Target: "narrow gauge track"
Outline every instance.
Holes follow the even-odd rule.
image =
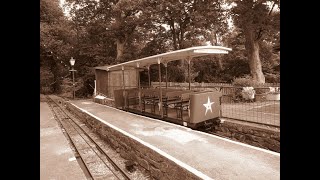
[[[63,128],[66,135],[70,141],[78,157],[85,167],[84,168],[88,177],[88,179],[121,179],[129,180],[131,179],[127,173],[115,162],[109,157],[86,131],[82,127],[83,123],[79,125],[79,121],[72,117],[63,109],[61,104],[56,102],[50,97],[46,95],[47,102],[52,110],[55,117]]]

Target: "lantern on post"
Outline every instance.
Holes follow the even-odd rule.
[[[75,58],[74,60],[72,56],[70,60],[71,61],[69,61],[71,66],[71,70],[70,70],[72,73],[73,89],[73,99],[75,99],[75,83],[74,72],[77,70],[74,70]]]

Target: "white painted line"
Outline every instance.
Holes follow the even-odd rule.
[[[127,136],[137,141],[160,154],[161,155],[165,157],[166,157],[180,166],[184,168],[192,173],[197,176],[203,179],[208,180],[213,180],[213,179],[199,171],[190,166],[175,158],[161,150],[142,140],[115,126],[103,120],[87,111],[79,107],[72,103],[70,103],[74,106],[81,110],[81,111],[86,113],[103,123],[114,129]]]
[[[93,98],[100,99],[105,99],[105,97],[100,95],[98,95]]]
[[[263,114],[268,114],[278,116],[280,116],[280,114],[276,113],[267,113],[263,112]]]
[[[69,161],[73,161],[77,159],[74,157],[68,159]]]
[[[148,119],[162,123],[175,126],[179,128],[185,129],[188,131],[192,131],[196,133],[198,133],[209,136],[213,137],[230,142],[235,144],[240,145],[254,149],[260,151],[274,155],[279,156],[280,156],[280,153],[279,153],[265,149],[257,147],[243,143],[235,141],[225,138],[211,134],[202,132],[200,131],[195,131],[190,128],[179,125],[156,119],[155,119],[148,117],[136,114],[130,112],[126,112],[116,108],[101,104],[97,103],[96,104],[122,112],[128,113],[136,116]]]
[[[273,155],[280,156],[280,153],[279,153],[265,149],[257,147],[250,145],[235,141],[228,139],[215,135],[206,133],[199,131],[196,132],[207,135],[213,137],[220,139],[236,144],[251,148],[261,151],[268,153]]]

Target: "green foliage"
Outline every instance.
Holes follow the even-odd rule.
[[[146,0],[116,0],[112,1],[108,0],[95,1],[79,0],[69,0],[68,3],[73,3],[80,7],[73,6],[71,12],[75,25],[78,29],[81,27],[86,27],[88,35],[92,37],[88,38],[100,46],[106,52],[101,56],[113,56],[117,61],[117,63],[133,59],[137,56],[135,49],[136,47],[139,51],[142,47],[135,46],[135,42],[139,42],[144,37],[146,30],[151,30],[153,27],[152,21],[154,16],[152,16],[154,10],[153,3]],[[86,47],[93,45],[90,41]],[[108,62],[108,64],[113,64],[113,62]]]
[[[247,74],[250,74],[250,69],[248,63],[248,62],[243,59],[236,59],[228,61],[228,63],[222,73],[225,77],[224,76],[225,81],[226,81],[230,82],[233,78],[234,77],[240,77]]]
[[[269,92],[269,86],[263,83],[263,84],[258,82],[254,80],[253,79],[251,76],[247,75],[242,77],[236,78],[234,78],[232,82],[232,85],[238,87],[254,87],[256,94],[265,94]]]
[[[223,34],[226,30],[226,16],[224,15],[224,11],[221,7],[221,2],[218,0],[204,0],[200,1],[188,0],[181,1],[171,0],[160,0],[156,5],[157,14],[159,18],[158,23],[162,24],[166,24],[170,29],[171,43],[173,48],[175,50],[189,47],[193,45],[200,45],[204,40],[211,41],[211,31],[215,31],[216,34]]]
[[[256,94],[266,94],[270,91],[268,87],[265,87],[261,86],[263,87],[255,87]]]
[[[220,44],[233,49],[228,55],[217,55],[194,59],[191,67],[192,81],[203,82],[231,82],[235,78],[250,74],[248,53],[245,48],[246,39],[243,32],[246,26],[254,28],[259,41],[262,70],[266,78],[266,82],[280,82],[280,71],[279,73],[280,58],[279,53],[272,51],[275,44],[279,44],[280,36],[278,23],[280,13],[276,12],[269,16],[264,16],[268,12],[265,5],[254,4],[261,1],[252,1],[255,7],[250,9],[248,5],[252,2],[247,0],[231,1],[239,4],[230,10],[221,7],[224,1],[216,0],[203,0],[199,1],[189,0],[178,1],[174,0],[102,0],[98,1],[78,0],[67,0],[68,3],[75,3],[71,11],[72,18],[67,19],[63,14],[57,0],[40,0],[40,66],[49,69],[50,73],[43,73],[49,77],[42,80],[41,85],[52,84],[51,88],[59,91],[60,78],[69,74],[69,60],[72,55],[76,60],[75,69],[77,70],[76,79],[83,79],[84,84],[92,84],[92,74],[91,67],[114,64],[170,51],[204,44],[209,41],[214,45]],[[168,81],[174,81],[181,82],[188,81],[187,72],[187,65],[178,61],[168,63]],[[153,65],[151,72],[151,81],[158,81],[158,65]],[[85,85],[77,94],[84,96],[91,93],[89,86]],[[234,29],[227,29],[227,17],[232,17],[236,26]],[[162,81],[164,81],[165,69],[161,64]],[[148,81],[146,71],[141,76],[144,82]],[[121,57],[119,57],[119,45],[124,46]]]
[[[59,9],[58,5],[59,1],[57,0],[40,0],[40,22],[52,23],[53,22],[58,22],[59,18],[61,18],[63,17],[63,13],[62,13],[61,9]]]
[[[63,15],[62,9],[59,6],[59,0],[41,0],[40,3],[40,67],[48,68],[52,72],[53,78],[45,78],[46,83],[42,84],[50,85],[53,92],[57,93],[61,92],[61,78],[69,70],[61,64],[69,64],[70,53],[72,49],[72,40],[73,32],[71,28],[70,24]],[[44,69],[40,69],[41,72]]]
[[[259,83],[251,78],[253,77],[247,76],[243,76],[245,77],[234,78],[232,82],[232,85],[240,87],[253,87],[257,85]]]
[[[160,26],[155,30],[156,34],[148,33],[147,32],[145,36],[149,36],[150,41],[146,41],[145,45],[141,48],[140,52],[138,57],[141,58],[158,54],[165,53],[170,47],[166,42],[168,41],[169,37],[169,33],[167,32],[166,31],[164,27]]]
[[[280,83],[280,74],[278,73],[276,74],[266,74],[266,82],[271,83]]]
[[[94,74],[88,74],[82,77],[82,83],[80,88],[75,92],[76,96],[77,97],[82,98],[86,98],[92,96],[94,91],[94,82],[95,78]]]
[[[280,32],[280,27],[279,25],[280,21],[279,17],[280,15],[279,0],[269,1],[241,0],[236,0],[231,2],[235,4],[231,9],[230,14],[234,21],[234,25],[241,29],[240,33],[245,37],[245,46],[250,66],[250,70],[252,77],[260,82],[265,82],[265,78],[263,73],[261,69],[263,62],[266,68],[266,59],[270,59],[271,52],[265,51],[261,53],[261,44],[266,42],[274,45],[276,41],[279,42]]]
[[[184,74],[185,76],[185,69],[181,68],[183,67],[181,66],[179,61],[175,61],[177,62],[170,62],[170,65],[168,67],[168,81],[173,82],[185,82],[185,79],[186,81]]]
[[[198,75],[195,79],[196,82],[203,82],[207,83],[212,82],[219,82],[223,81],[223,76],[220,76],[222,71],[219,67],[216,56],[212,57],[204,57],[198,58],[193,60],[195,70],[198,71]]]
[[[219,56],[219,55],[204,57],[198,58],[194,60],[193,59],[195,70],[195,71],[199,72],[198,76],[195,78],[196,82],[207,82],[205,83],[214,82],[226,82],[230,83],[233,79],[235,77],[239,77],[250,73],[249,65],[248,64],[247,59],[245,59],[237,49],[235,49],[227,55],[223,55]],[[218,61],[220,60],[221,62]]]

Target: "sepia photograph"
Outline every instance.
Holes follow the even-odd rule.
[[[199,180],[245,180],[249,179],[266,180],[280,180],[280,0],[40,0],[40,180],[47,180]]]

